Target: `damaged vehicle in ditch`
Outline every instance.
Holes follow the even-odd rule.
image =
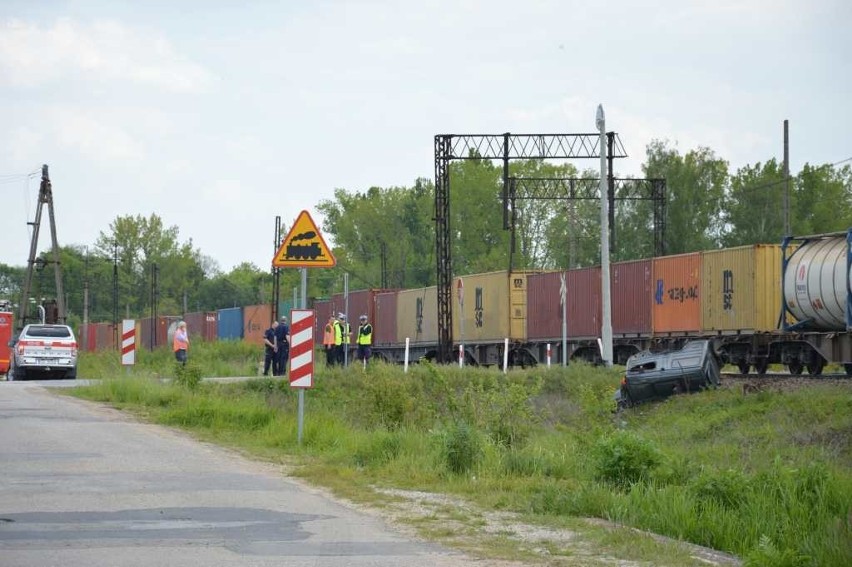
[[[712,342],[708,340],[696,340],[687,342],[681,349],[660,352],[644,351],[631,356],[627,361],[625,374],[615,398],[619,408],[630,407],[646,401],[666,398],[674,394],[694,392],[717,387],[721,384],[721,367],[713,348]]]

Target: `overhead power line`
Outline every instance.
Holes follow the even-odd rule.
[[[800,173],[803,176],[810,176],[824,169],[830,168],[844,163],[852,161],[852,157],[850,157],[845,159],[832,163],[822,165],[814,168],[809,171]],[[742,189],[749,192],[771,187],[785,183],[787,179],[783,178],[782,179],[753,186],[747,186]]]

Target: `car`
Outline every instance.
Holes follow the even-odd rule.
[[[25,326],[19,335],[8,343],[11,348],[10,365],[7,375],[7,381],[23,380],[29,378],[54,378],[77,379],[78,345],[73,331],[68,325],[44,324],[30,324]]]
[[[632,356],[627,360],[626,369],[620,388],[616,393],[616,401],[619,407],[629,407],[648,400],[663,398],[679,393],[693,392],[716,387],[721,384],[720,373],[720,365],[710,340],[693,340],[686,343],[678,350],[670,350],[661,352],[643,351]]]

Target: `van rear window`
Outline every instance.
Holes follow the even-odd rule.
[[[71,337],[71,333],[70,328],[63,326],[30,326],[26,333],[28,337],[49,338],[67,338]]]

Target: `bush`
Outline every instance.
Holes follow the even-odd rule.
[[[595,472],[598,479],[614,484],[621,488],[626,488],[644,479],[648,479],[650,472],[662,461],[659,452],[651,442],[643,439],[630,432],[619,431],[598,440],[595,449]]]
[[[356,464],[361,467],[365,467],[384,464],[397,458],[401,452],[402,446],[402,440],[398,433],[386,431],[377,431],[372,433],[362,440],[356,447],[353,454],[353,458]]]
[[[189,389],[195,389],[200,384],[202,375],[201,368],[196,364],[192,362],[188,362],[185,364],[176,363],[175,370],[175,382],[180,385]]]
[[[703,471],[690,482],[689,488],[700,502],[712,502],[726,509],[736,508],[746,496],[749,489],[748,479],[740,472],[731,469],[724,471]]]
[[[456,474],[468,473],[481,459],[483,455],[483,444],[479,432],[465,422],[457,422],[449,428],[445,434],[443,446],[443,454],[448,470]]]

